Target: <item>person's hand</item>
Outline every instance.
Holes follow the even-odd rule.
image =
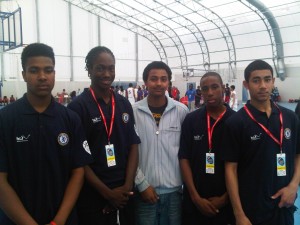
[[[287,208],[293,206],[295,201],[298,188],[297,186],[295,186],[289,185],[285,187],[276,192],[273,196],[271,196],[272,199],[276,199],[279,197],[280,197],[280,201],[278,205],[279,208],[285,207]]]
[[[244,214],[243,216],[237,216],[236,219],[236,225],[252,225],[252,224],[248,218],[248,216],[247,218]]]
[[[142,192],[140,192],[142,199],[144,202],[154,204],[158,201],[159,197],[152,186],[149,186],[147,189]]]
[[[222,196],[213,196],[215,197],[211,197],[207,199],[214,205],[216,209],[220,209],[224,207],[227,203],[226,198],[225,198]]]
[[[134,193],[127,190],[122,186],[120,187],[113,189],[112,190],[107,198],[107,199],[112,207],[117,208],[122,208],[126,205],[128,201],[130,196]]]
[[[219,211],[209,200],[204,198],[198,197],[194,200],[193,201],[199,211],[204,215],[210,217],[216,216]]]

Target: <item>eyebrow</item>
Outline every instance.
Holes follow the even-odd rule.
[[[272,78],[272,75],[268,75],[261,77],[262,76],[257,76],[250,78],[253,79],[261,79],[268,78]]]

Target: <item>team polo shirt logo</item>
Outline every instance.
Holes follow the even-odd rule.
[[[258,134],[259,135],[256,134],[250,137],[251,141],[254,141],[262,139],[261,138],[262,133]]]
[[[27,142],[30,136],[30,134],[26,136],[24,135],[19,136],[21,137],[16,137],[16,141],[19,142]]]
[[[58,143],[62,146],[64,146],[68,144],[69,140],[69,136],[65,133],[60,133],[58,136],[57,141],[58,139]]]
[[[204,137],[203,133],[202,135],[198,135],[194,136],[194,140],[197,141],[203,140],[201,139]]]
[[[284,131],[284,135],[286,139],[290,139],[291,137],[291,130],[288,128],[287,127]]]
[[[87,141],[86,139],[83,143],[83,147],[85,151],[91,155],[91,152]]]
[[[94,117],[96,118],[92,118],[92,122],[95,123],[101,122],[101,117]]]
[[[127,113],[123,113],[122,115],[122,119],[124,123],[127,123],[129,120],[129,114]]]

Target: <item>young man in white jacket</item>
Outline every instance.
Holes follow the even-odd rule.
[[[178,154],[181,129],[181,125],[185,117],[188,112],[188,108],[183,104],[168,97],[165,94],[170,82],[172,73],[168,65],[160,61],[154,61],[146,66],[143,73],[143,79],[148,89],[149,95],[144,99],[133,105],[133,109],[136,123],[137,131],[140,135],[141,143],[139,146],[139,164],[135,182],[139,193],[137,197],[136,213],[137,225],[151,225],[181,225],[181,194],[182,182],[178,158]]]

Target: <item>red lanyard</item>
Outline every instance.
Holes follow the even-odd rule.
[[[280,152],[282,153],[283,134],[283,120],[282,113],[279,108],[276,104],[274,104],[278,109],[279,110],[280,126],[280,140],[277,139],[265,126],[257,121],[254,117],[249,110],[245,104],[244,107],[244,108],[246,112],[252,120],[258,124],[267,134],[269,136],[280,146]]]
[[[113,93],[110,95],[112,96],[111,98],[112,110],[112,114],[110,126],[109,132],[108,129],[106,119],[100,105],[99,104],[94,93],[93,89],[91,87],[90,89],[91,93],[97,105],[103,121],[104,125],[105,126],[108,138],[108,144],[110,144],[110,135],[111,137],[114,122],[115,114],[115,101]]]
[[[222,115],[221,113],[212,127],[211,128],[210,121],[210,117],[208,113],[207,114],[207,123],[208,137],[209,153],[211,152],[212,148],[212,139],[213,131],[216,125],[224,115],[226,113],[226,109],[223,113],[222,111]]]

